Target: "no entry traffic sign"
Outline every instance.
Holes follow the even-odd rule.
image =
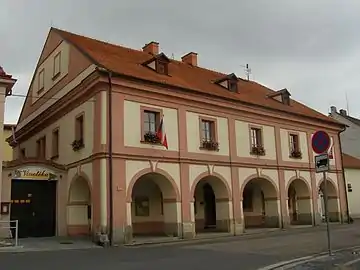
[[[324,131],[316,131],[312,137],[312,148],[315,153],[320,154],[324,153],[329,149],[331,141],[330,136]]]

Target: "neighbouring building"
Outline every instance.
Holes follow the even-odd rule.
[[[350,116],[345,109],[340,109],[338,112],[336,106],[331,106],[329,115],[330,117],[347,126],[345,131],[341,133],[340,137],[341,141],[342,152],[357,158],[360,158],[360,119]]]
[[[108,235],[116,242],[128,242],[136,235],[167,235],[187,238],[206,231],[222,231],[237,235],[252,227],[287,227],[293,224],[317,225],[322,221],[319,200],[323,184],[322,174],[316,174],[314,168],[314,154],[310,143],[313,132],[320,129],[329,132],[332,142],[329,181],[329,207],[331,221],[343,221],[346,217],[346,201],[339,140],[339,134],[344,125],[292,99],[287,89],[274,91],[255,82],[241,79],[234,74],[225,74],[202,68],[198,63],[198,55],[191,51],[178,61],[170,59],[160,51],[158,42],[150,42],[140,50],[130,49],[56,29],[51,28],[35,70],[15,133],[16,142],[11,136],[8,140],[14,150],[14,160],[6,163],[2,183],[2,202],[12,202],[10,214],[2,218],[20,219],[19,236],[36,236],[96,234]],[[30,203],[33,209],[28,219],[26,208]]]
[[[12,161],[13,159],[13,150],[12,148],[6,140],[8,137],[12,136],[12,132],[16,125],[12,124],[4,124],[3,127],[3,133],[4,131],[3,138],[4,138],[3,143],[3,161]]]
[[[360,218],[360,195],[359,197],[360,191],[360,159],[354,157],[343,153],[343,166],[345,175],[346,185],[347,196],[348,200],[349,214],[352,218],[356,219]]]

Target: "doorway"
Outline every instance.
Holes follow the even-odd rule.
[[[206,183],[203,187],[204,201],[204,220],[205,218],[204,227],[205,229],[210,228],[216,228],[216,201],[214,192],[210,184]]]
[[[12,180],[11,189],[11,205],[10,220],[18,220],[19,224],[18,233],[19,238],[34,237],[48,237],[55,236],[56,232],[56,181],[28,180]],[[14,237],[15,233],[13,228],[12,234]]]

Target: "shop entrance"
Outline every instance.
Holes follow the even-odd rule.
[[[11,220],[19,220],[19,229],[18,234],[19,238],[32,237],[48,237],[55,236],[56,230],[56,181],[38,180],[12,180],[11,189],[11,209],[10,216]],[[15,231],[13,230],[11,235],[15,236]]]

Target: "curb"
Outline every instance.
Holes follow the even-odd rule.
[[[152,246],[173,245],[188,245],[210,243],[233,242],[245,239],[259,239],[265,236],[280,236],[286,234],[300,234],[312,232],[321,231],[326,228],[323,226],[318,226],[314,227],[298,228],[282,229],[278,229],[270,231],[261,231],[257,232],[245,233],[238,235],[227,234],[221,235],[214,235],[206,237],[185,239],[178,238],[170,239],[157,240],[153,241],[136,242],[127,244],[119,245],[119,247],[134,248],[147,246],[148,247]],[[347,224],[338,224],[334,226],[337,229],[345,228]]]
[[[275,264],[270,265],[257,269],[258,270],[277,270],[275,269],[281,270],[285,270],[298,265],[319,259],[329,256],[327,252],[322,252],[317,254],[298,258],[292,260],[280,262]],[[360,248],[360,246],[350,246],[352,247],[348,247],[332,251],[332,253],[337,253],[353,249]]]

